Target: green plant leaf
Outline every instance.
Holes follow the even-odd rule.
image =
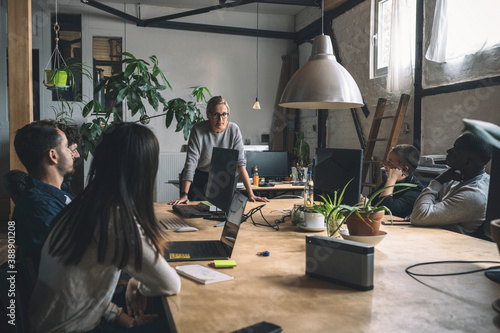
[[[121,54],[125,56],[133,59],[136,60],[136,57],[131,54],[132,53],[126,52],[121,52],[123,53]]]
[[[127,96],[129,89],[126,85],[125,87],[119,90],[117,95],[116,98],[116,104],[118,104],[122,102]]]
[[[134,72],[137,67],[137,64],[135,63],[130,63],[126,68],[123,74],[125,78],[126,77],[130,77]]]
[[[83,117],[87,117],[92,111],[94,107],[94,104],[98,101],[93,100],[89,102],[83,107],[82,113]]]
[[[170,127],[171,124],[174,116],[174,111],[171,109],[170,108],[167,112],[165,120],[165,124],[166,128]]]
[[[372,195],[368,200],[366,200],[363,206],[365,211],[369,211],[368,210],[372,202],[376,197],[376,196],[382,192],[386,189],[392,187],[404,186],[407,188],[398,191],[397,193],[408,190],[409,188],[413,188],[418,186],[417,185],[409,183],[396,183],[396,184],[383,187],[374,193]],[[386,197],[382,198],[381,199],[374,207],[376,207],[381,204],[381,203],[385,198]],[[394,192],[393,195],[395,194]]]

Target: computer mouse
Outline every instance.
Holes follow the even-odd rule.
[[[195,227],[190,227],[190,226],[188,227],[182,227],[175,229],[175,232],[188,232],[197,231],[199,230]]]

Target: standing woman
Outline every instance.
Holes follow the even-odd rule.
[[[165,245],[165,234],[159,226],[153,210],[153,188],[158,167],[159,147],[158,142],[152,131],[141,125],[130,123],[123,123],[111,127],[103,133],[102,140],[96,148],[89,172],[88,184],[85,190],[54,219],[42,251],[39,275],[30,304],[30,320],[33,332],[105,332],[107,327],[101,317],[117,322],[122,312],[111,301],[121,270],[131,275],[127,292],[127,305],[134,313],[128,313],[136,319],[130,325],[142,324],[145,320],[149,322],[152,317],[144,317],[144,296],[172,295],[180,292],[180,279],[176,272],[163,258],[162,251]]]
[[[208,120],[195,124],[192,129],[189,137],[187,154],[181,182],[181,197],[168,203],[175,205],[183,203],[187,203],[191,200],[205,200],[205,190],[208,179],[208,175],[212,154],[213,147],[235,149],[239,151],[238,164],[238,172],[247,192],[249,201],[259,201],[268,202],[268,198],[255,196],[252,190],[248,174],[246,170],[246,162],[244,154],[244,149],[242,137],[239,127],[234,123],[228,121],[230,109],[226,100],[221,96],[214,96],[207,103],[206,113]]]

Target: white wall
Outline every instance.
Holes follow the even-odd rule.
[[[167,99],[179,97],[189,99],[190,87],[197,85],[207,86],[213,95],[222,95],[227,99],[231,109],[230,120],[238,124],[245,139],[250,139],[252,144],[260,144],[260,134],[269,132],[268,128],[272,117],[281,67],[281,57],[289,52],[293,46],[292,41],[264,38],[259,38],[259,99],[262,109],[257,111],[252,109],[256,93],[256,38],[252,37],[138,27],[128,23],[125,28],[126,50],[141,58],[154,54],[158,57],[160,65],[173,87],[173,92],[164,93]],[[254,14],[230,12],[215,12],[201,15],[185,20],[203,24],[226,25],[236,24],[243,27],[256,28],[256,18]],[[161,152],[178,152],[185,142],[182,133],[175,133],[175,126],[165,129],[163,116],[153,119],[150,124],[161,141]],[[259,14],[259,28],[282,30],[293,29],[293,18]],[[141,6],[141,14],[143,18],[169,14],[179,11],[173,9]],[[135,6],[128,6],[127,10],[133,14]],[[206,111],[202,110],[204,116]]]

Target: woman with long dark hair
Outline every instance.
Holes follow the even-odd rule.
[[[144,296],[171,295],[180,292],[180,278],[162,256],[166,238],[155,217],[153,206],[153,188],[158,167],[159,147],[158,142],[152,131],[141,125],[130,123],[123,123],[111,127],[103,134],[102,140],[98,145],[90,168],[87,188],[56,217],[51,226],[47,240],[42,251],[39,275],[31,301],[30,316],[33,331],[83,332],[95,330],[102,331],[101,317],[113,320],[119,316],[121,311],[111,301],[121,270],[132,276],[127,291],[127,303],[134,314],[141,315],[144,309],[141,305]]]

